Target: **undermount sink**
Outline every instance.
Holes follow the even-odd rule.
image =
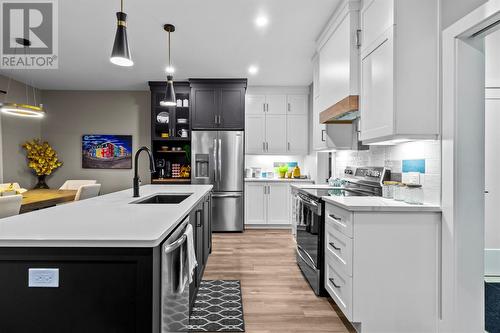
[[[136,204],[179,204],[192,195],[192,193],[187,193],[189,194],[162,194],[154,195],[131,203]]]

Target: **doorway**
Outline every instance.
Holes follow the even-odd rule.
[[[500,28],[500,0],[490,0],[445,30],[442,36],[442,107],[442,166],[443,170],[442,193],[443,226],[442,239],[442,268],[440,332],[485,332],[485,203],[485,86],[485,39]],[[497,151],[500,144],[496,143]]]

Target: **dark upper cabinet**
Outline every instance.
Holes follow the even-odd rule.
[[[192,89],[192,115],[193,119],[192,124],[192,129],[197,129],[216,128],[219,103],[219,96],[217,87],[205,86],[198,86]]]
[[[191,89],[191,101],[192,99],[191,109],[193,120],[192,125],[192,129],[224,129],[239,130],[244,129],[245,109],[245,95],[247,84],[247,79],[190,79]]]

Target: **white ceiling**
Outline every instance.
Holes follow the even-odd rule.
[[[314,41],[341,0],[124,0],[124,10],[128,15],[128,31],[130,48],[135,65],[131,68],[120,67],[110,64],[109,58],[114,38],[116,23],[115,13],[119,8],[119,0],[59,0],[59,70],[25,70],[3,71],[3,73],[25,82],[29,82],[42,89],[101,90],[148,90],[147,81],[165,79],[164,70],[167,63],[167,36],[163,29],[164,22],[176,25],[176,32],[172,34],[172,61],[176,70],[174,81],[193,77],[249,77],[249,85],[308,85],[312,80],[311,58],[314,52]],[[261,31],[255,27],[254,20],[260,13],[269,16],[269,26]],[[253,64],[259,66],[259,73],[253,77],[247,73],[248,67]]]

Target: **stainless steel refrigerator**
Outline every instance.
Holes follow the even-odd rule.
[[[214,186],[212,198],[212,231],[243,231],[244,221],[244,131],[192,131],[192,184],[211,184]]]

